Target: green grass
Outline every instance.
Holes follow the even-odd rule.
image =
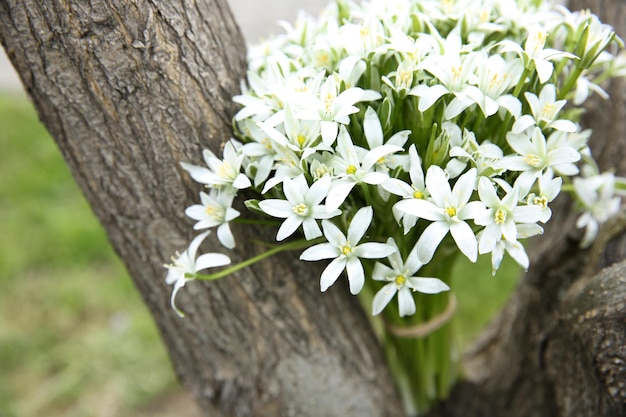
[[[152,403],[172,403],[170,394],[178,388],[155,328],[131,281],[114,255],[100,226],[77,188],[54,143],[38,121],[30,103],[22,97],[0,96],[0,260],[0,417],[74,417],[112,415],[117,417],[146,415],[155,416],[153,411],[141,414]],[[501,306],[516,283],[519,270],[511,261],[505,262],[498,276],[492,278],[488,258],[483,256],[475,266],[463,260],[456,265],[452,285],[459,301],[456,323],[461,345],[465,347]],[[164,417],[184,414],[178,409],[170,414],[158,414]]]
[[[37,119],[30,103],[23,97],[0,96],[0,237],[0,417],[67,416],[71,417],[108,415],[135,416],[156,397],[175,390],[177,385],[158,334],[130,279],[110,248],[103,231],[77,188],[54,143]]]
[[[458,337],[461,348],[466,348],[502,307],[515,287],[522,271],[520,267],[506,255],[496,275],[492,276],[490,255],[481,255],[475,265],[462,256],[457,262],[454,267],[451,285],[457,297],[458,307],[455,317],[455,327],[458,332]]]

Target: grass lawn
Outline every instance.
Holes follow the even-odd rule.
[[[0,260],[0,417],[159,416],[163,417],[192,415],[171,404],[184,403],[156,330],[130,279],[113,254],[102,230],[73,181],[55,145],[38,121],[30,103],[23,96],[0,96]],[[482,259],[477,266],[466,263],[457,265],[457,278],[453,283],[459,302],[457,326],[461,343],[465,346],[502,304],[516,282],[518,271],[509,261],[497,277],[491,277],[489,259]]]
[[[109,416],[138,416],[158,396],[169,395],[179,389],[158,334],[130,279],[110,248],[103,231],[77,188],[54,143],[39,122],[31,104],[23,96],[0,96],[0,265],[0,417]],[[154,411],[148,415],[161,415]]]

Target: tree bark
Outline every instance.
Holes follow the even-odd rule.
[[[531,267],[503,310],[465,357],[467,378],[456,387],[449,401],[433,412],[431,416],[460,417],[504,416],[511,417],[543,417],[626,416],[626,257],[626,219],[624,215],[608,223],[601,231],[595,244],[589,250],[581,250],[578,245],[583,232],[575,228],[576,214],[569,199],[561,195],[552,209],[554,214],[543,236],[536,238],[528,245]],[[610,102],[596,97],[592,100],[582,121],[583,126],[593,129],[592,152],[602,170],[613,170],[619,175],[626,176],[626,82],[622,79],[613,81],[607,89],[611,96]],[[622,37],[626,32],[626,2],[606,0],[593,2],[578,0],[569,3],[571,11],[591,7],[603,22],[611,24]]]
[[[319,267],[297,261],[297,254],[283,255],[279,263],[272,259],[217,282],[191,282],[177,299],[188,315],[180,320],[169,306],[171,288],[165,284],[163,262],[192,239],[191,228],[182,211],[196,199],[198,190],[178,164],[182,161],[200,163],[203,147],[216,151],[231,135],[232,100],[245,73],[244,44],[225,0],[0,0],[0,38],[48,130],[52,134],[77,181],[108,234],[111,244],[126,266],[160,330],[181,383],[195,396],[207,416],[402,416],[402,411],[376,339],[357,301],[342,287],[320,294],[318,285]],[[273,235],[248,227],[235,230],[238,247],[231,257],[236,262],[260,250],[254,239],[272,241]]]

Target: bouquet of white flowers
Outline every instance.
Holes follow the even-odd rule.
[[[393,0],[356,4],[349,0],[339,0],[327,8],[318,20],[302,15],[293,27],[284,23],[285,33],[250,49],[248,77],[235,101],[243,107],[233,118],[237,138],[225,143],[221,158],[209,150],[204,150],[205,167],[182,163],[193,179],[208,188],[200,194],[200,203],[186,209],[197,230],[217,228],[216,237],[226,249],[236,246],[229,224],[242,220],[232,205],[240,190],[251,188],[259,197],[245,202],[250,211],[275,221],[279,244],[245,262],[209,275],[199,274],[201,270],[230,263],[223,253],[196,254],[208,231],[201,234],[168,267],[167,283],[174,284],[172,307],[178,290],[191,279],[216,279],[280,251],[304,249],[299,259],[306,261],[330,260],[319,280],[324,292],[345,272],[351,293],[370,299],[372,315],[383,315],[386,330],[381,337],[409,408],[422,410],[446,394],[456,375],[455,354],[448,331],[419,332],[439,327],[453,312],[454,297],[449,297],[453,259],[460,254],[475,262],[479,254],[490,254],[494,275],[506,252],[525,269],[529,262],[521,240],[542,233],[541,225],[553,216],[548,204],[563,191],[571,193],[583,211],[577,225],[586,229],[581,245],[592,243],[600,224],[618,211],[626,180],[599,171],[588,148],[589,133],[578,126],[580,107],[591,94],[607,96],[601,85],[607,78],[626,75],[624,56],[616,53],[622,43],[612,29],[587,12],[576,12],[536,0]]]

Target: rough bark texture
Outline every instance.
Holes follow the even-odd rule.
[[[320,271],[313,265],[298,263],[296,254],[265,262],[227,279],[208,284],[197,282],[189,284],[177,299],[188,315],[180,320],[169,306],[170,289],[164,282],[163,264],[175,251],[184,249],[192,237],[190,225],[182,213],[198,191],[178,164],[182,161],[200,162],[202,148],[209,147],[216,151],[229,136],[234,107],[231,100],[245,71],[243,40],[224,0],[0,0],[0,38],[44,122],[58,144],[77,181],[109,235],[111,243],[127,267],[161,331],[179,378],[209,416],[401,416],[400,406],[373,333],[354,298],[340,287],[320,295],[316,281]],[[239,246],[232,257],[235,262],[259,250],[252,239],[264,238],[262,230],[235,230]]]
[[[620,217],[602,230],[596,243],[588,250],[583,251],[577,246],[583,233],[575,227],[576,213],[572,211],[570,202],[561,195],[552,209],[556,214],[546,228],[545,235],[530,242],[531,267],[507,305],[466,357],[467,380],[457,386],[450,400],[441,406],[433,415],[449,417],[477,417],[488,416],[543,417],[626,416],[626,260],[626,220]],[[623,177],[626,173],[626,82],[620,80],[612,83],[608,89],[612,100],[593,99],[582,125],[593,129],[592,152],[603,170],[613,169]],[[571,10],[590,8],[605,22],[614,26],[620,35],[626,34],[626,2],[609,0],[590,2],[581,0],[568,3]]]

